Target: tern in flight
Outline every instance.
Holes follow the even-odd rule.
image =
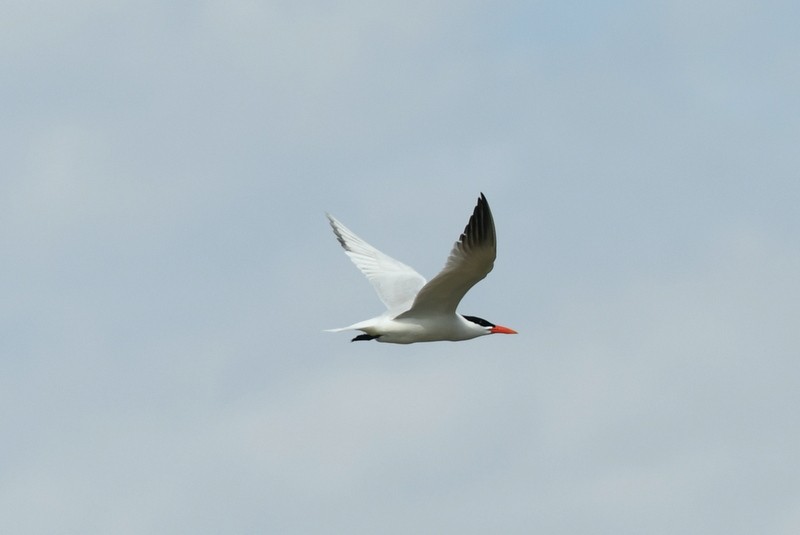
[[[456,309],[465,294],[491,271],[496,257],[496,237],[494,221],[486,197],[482,193],[465,229],[455,244],[442,271],[429,281],[413,269],[376,249],[360,238],[329,214],[326,214],[337,239],[353,262],[366,276],[387,309],[383,315],[341,328],[328,330],[332,332],[358,330],[364,332],[351,341],[376,340],[380,342],[404,344],[437,341],[462,341],[490,334],[517,334],[513,329],[494,324],[482,318],[458,314]]]

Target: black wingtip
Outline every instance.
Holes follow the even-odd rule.
[[[326,216],[337,240],[340,244],[346,251],[350,250],[345,240],[336,224],[335,220],[330,214],[326,212]]]
[[[473,213],[461,236],[461,241],[469,245],[477,245],[481,243],[494,245],[496,242],[496,236],[493,218],[488,202],[484,194],[481,192]]]

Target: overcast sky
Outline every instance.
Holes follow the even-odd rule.
[[[797,1],[538,2],[408,1],[8,1],[0,16],[0,145],[0,532],[26,534],[319,533],[800,534],[800,40]],[[500,253],[493,272],[467,295],[460,310],[518,330],[520,335],[405,346],[349,341],[352,334],[321,332],[378,315],[383,306],[338,245],[323,215],[327,210],[372,244],[431,278],[441,267],[482,191],[496,217]]]

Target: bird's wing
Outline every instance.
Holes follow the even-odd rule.
[[[427,283],[418,293],[410,309],[398,317],[402,318],[455,313],[457,306],[469,289],[486,276],[492,269],[496,254],[496,236],[493,218],[485,197],[482,193],[464,231],[456,242],[442,271]]]
[[[347,254],[353,262],[365,275],[388,310],[389,314],[396,315],[409,309],[419,291],[426,283],[426,279],[412,268],[381,252],[360,238],[329,214],[326,214],[335,235]]]

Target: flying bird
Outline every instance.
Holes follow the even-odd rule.
[[[329,214],[326,214],[335,235],[349,257],[368,279],[387,309],[382,315],[346,327],[327,330],[333,332],[357,330],[364,332],[350,341],[376,340],[380,342],[404,344],[437,341],[462,341],[490,334],[517,334],[514,330],[490,322],[479,317],[457,314],[456,309],[465,294],[491,271],[496,257],[496,235],[494,222],[486,197],[481,193],[469,222],[452,249],[444,267],[434,278],[428,281],[412,268],[386,255],[360,238]]]

